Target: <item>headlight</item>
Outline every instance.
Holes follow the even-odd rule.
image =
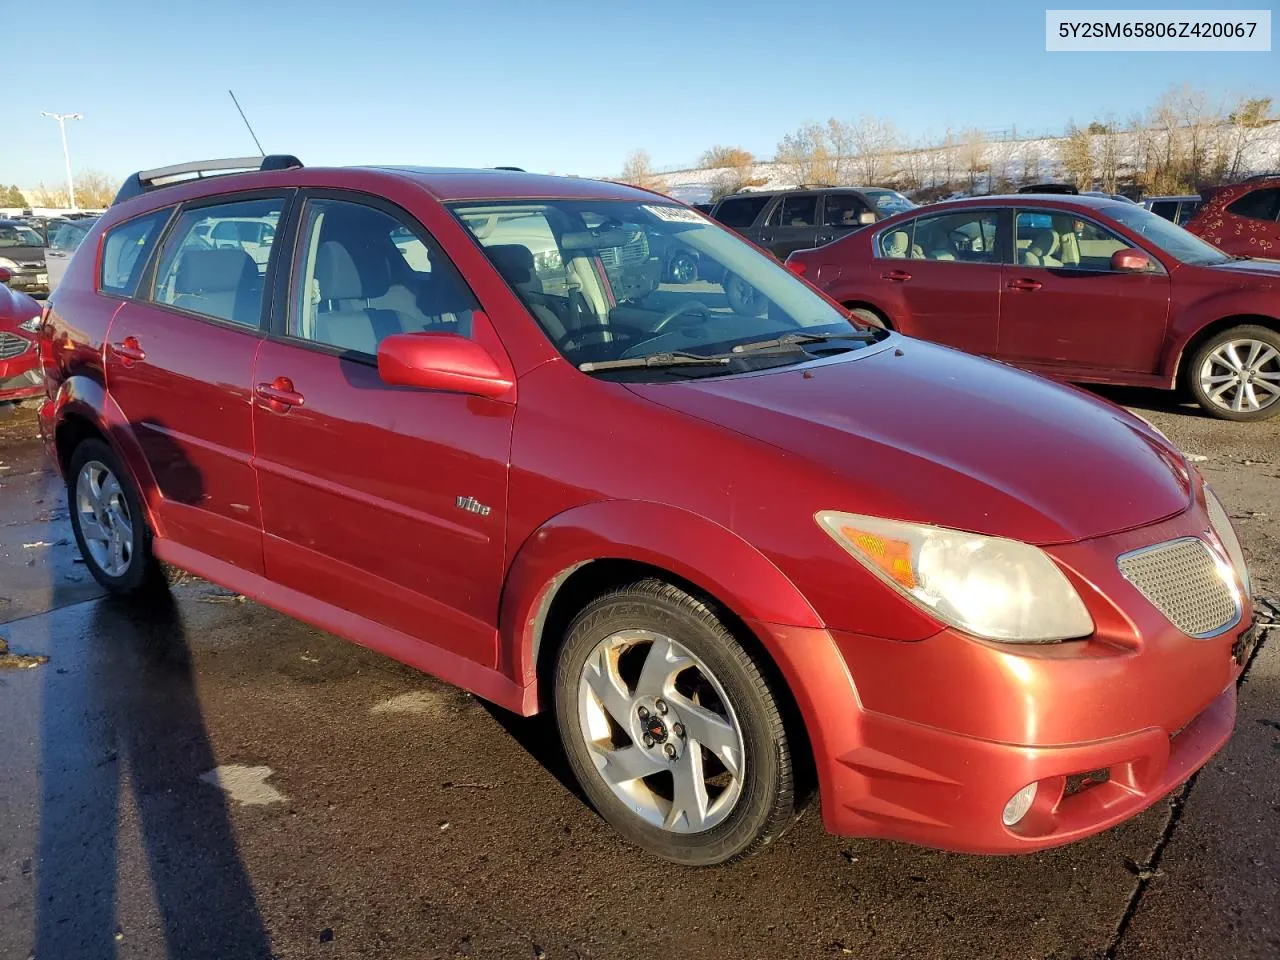
[[[825,510],[814,518],[843,548],[879,578],[945,622],[980,638],[1013,643],[1045,643],[1087,636],[1094,631],[1093,621],[1077,592],[1054,562],[1040,549],[1024,543],[948,529]]]
[[[19,329],[29,333],[35,334],[39,333],[42,323],[41,317],[38,315],[18,325]]]
[[[1244,607],[1248,608],[1251,601],[1251,583],[1249,571],[1237,536],[1225,510],[1216,496],[1206,483],[1204,490],[1208,514],[1213,532],[1221,543],[1238,575],[1245,590]]]

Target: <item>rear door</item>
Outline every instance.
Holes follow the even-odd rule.
[[[251,388],[254,358],[262,341],[267,288],[278,250],[261,266],[240,246],[213,248],[206,238],[210,226],[245,217],[279,220],[289,200],[288,193],[257,193],[207,199],[182,206],[166,231],[155,264],[142,278],[136,298],[125,301],[111,322],[106,350],[107,387],[129,423],[152,470],[162,499],[157,511],[165,536],[186,547],[259,575],[263,572],[258,486],[251,462],[253,447]],[[118,228],[107,235],[104,248],[104,285],[114,260],[136,258],[137,240]]]
[[[818,243],[819,226],[820,194],[816,192],[786,193],[770,212],[761,233],[759,244],[783,260],[795,250],[814,248]]]
[[[852,191],[833,191],[825,194],[822,201],[821,228],[816,239],[816,245],[822,245],[839,239],[868,225],[862,222],[865,214],[870,214],[874,223],[875,213],[860,195]]]
[[[1151,273],[1114,272],[1109,265],[1113,253],[1134,246],[1108,227],[1079,213],[1023,207],[1018,210],[1015,223],[1016,262],[1005,267],[998,356],[1006,360],[1060,375],[1120,372],[1149,374],[1156,371],[1164,338],[1169,309],[1169,277],[1153,256]]]
[[[379,378],[375,353],[382,338],[398,333],[450,333],[482,340],[496,358],[506,354],[457,270],[423,226],[404,209],[364,195],[312,191],[300,209],[291,277],[278,298],[288,306],[274,319],[274,336],[263,345],[256,366],[253,415],[267,576],[283,586],[487,666],[496,664],[496,623],[503,571],[508,462],[515,403],[448,392],[388,386]]]
[[[1007,210],[975,208],[914,218],[882,230],[873,241],[874,257],[869,278],[881,303],[885,304],[891,319],[903,332],[981,355],[993,355],[997,352],[1002,294],[1001,263],[1010,220]]]

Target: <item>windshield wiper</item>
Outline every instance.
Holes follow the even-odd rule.
[[[590,372],[615,369],[640,368],[655,368],[702,365],[724,365],[730,363],[733,358],[729,356],[705,356],[682,352],[661,352],[645,356],[583,363],[579,364],[578,369],[584,372]]]
[[[745,353],[787,346],[799,346],[836,340],[853,340],[871,344],[878,339],[874,331],[855,331],[850,333],[829,334],[791,333],[775,338],[735,345],[732,349],[732,353]]]

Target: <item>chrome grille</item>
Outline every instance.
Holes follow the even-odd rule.
[[[1218,560],[1204,541],[1194,537],[1186,537],[1123,554],[1117,561],[1121,573],[1131,583],[1180,630],[1196,639],[1215,635],[1239,622],[1241,614],[1235,587],[1223,577],[1227,567]]]
[[[640,237],[620,247],[606,247],[599,250],[600,260],[606,268],[645,262],[648,258],[649,252],[647,238],[642,235]]]
[[[31,346],[31,342],[21,337],[8,333],[0,333],[0,361],[6,361],[14,358],[22,354]]]

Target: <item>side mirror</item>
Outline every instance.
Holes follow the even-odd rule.
[[[1151,267],[1151,259],[1145,254],[1135,249],[1127,248],[1116,251],[1110,258],[1110,269],[1119,272],[1129,272],[1136,273],[1147,272]]]
[[[388,385],[414,387],[492,398],[504,396],[513,387],[513,379],[503,371],[486,348],[474,340],[453,333],[415,333],[390,335],[382,340],[377,351],[378,370],[382,381]]]
[[[863,225],[869,225],[878,221],[875,213],[868,210],[863,210],[859,216],[859,223]]]
[[[8,268],[0,267],[0,283],[4,283],[6,284],[10,282],[12,278],[12,273]]]

